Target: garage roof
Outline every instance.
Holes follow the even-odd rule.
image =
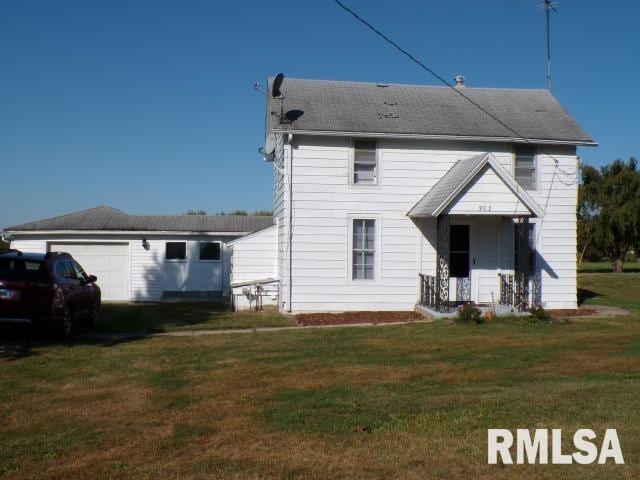
[[[241,215],[145,215],[128,215],[122,211],[103,205],[97,207],[56,217],[40,220],[6,228],[5,231],[101,231],[151,231],[202,232],[249,233],[273,226],[273,217],[269,216]]]

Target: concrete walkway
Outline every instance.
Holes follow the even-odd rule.
[[[609,317],[626,316],[631,314],[632,312],[628,310],[618,307],[607,306],[599,305],[592,305],[588,304],[583,306],[580,308],[591,309],[596,310],[596,313],[592,315],[587,315],[567,316],[563,318],[576,319],[583,319],[596,318]]]
[[[426,318],[423,320],[371,323],[372,322],[348,324],[330,325],[292,326],[225,329],[212,330],[214,329],[164,332],[108,333],[88,333],[76,335],[74,338],[78,339],[97,340],[119,340],[145,338],[160,337],[185,337],[211,335],[256,333],[286,331],[320,329],[330,329],[356,327],[388,326],[397,325],[431,323],[435,320]],[[608,317],[623,316],[631,314],[631,312],[622,308],[596,305],[585,305],[585,308],[595,309],[597,313],[585,316],[568,316],[560,318],[577,319],[584,319]]]
[[[319,329],[330,329],[352,327],[361,327],[384,326],[413,324],[432,323],[432,319],[393,322],[367,323],[360,323],[333,325],[288,326],[276,327],[241,328],[233,329],[175,331],[169,332],[154,332],[118,333],[89,333],[77,335],[73,338],[80,339],[107,340],[116,340],[159,337],[186,337],[195,336],[245,333],[255,333]]]

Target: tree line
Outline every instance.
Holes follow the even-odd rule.
[[[626,261],[637,257],[640,253],[640,175],[636,159],[632,156],[627,162],[617,160],[598,169],[588,165],[581,166],[582,181],[578,189],[577,225],[578,232],[577,253],[579,262],[599,260],[606,258],[610,261],[614,272],[622,272]]]

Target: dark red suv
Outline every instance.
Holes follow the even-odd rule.
[[[52,252],[46,254],[24,253],[16,250],[0,253],[0,324],[20,324],[42,326],[52,329],[64,338],[69,336],[74,322],[84,318],[95,324],[100,312],[101,293],[99,288],[95,283],[97,279],[94,275],[87,275],[82,268],[69,254]]]

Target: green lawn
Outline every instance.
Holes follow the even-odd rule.
[[[175,303],[136,304],[128,303],[103,303],[101,317],[95,330],[99,333],[165,332],[170,331],[233,329],[295,325],[293,318],[280,315],[277,311],[266,309],[260,312],[253,312],[249,311],[238,313],[230,312],[228,302],[179,302]]]
[[[636,312],[640,315],[640,272],[626,272],[624,273],[583,273],[579,274],[579,296],[584,302],[584,304],[597,304],[622,307]]]
[[[637,313],[628,317],[537,323],[524,319],[505,320],[482,325],[460,325],[442,322],[402,325],[205,336],[150,338],[119,342],[14,345],[15,353],[0,361],[0,478],[148,479],[261,478],[317,479],[352,478],[382,479],[465,478],[637,478],[640,474],[640,285],[637,274],[581,274],[580,287],[599,294],[589,301],[626,305]],[[487,427],[505,428],[563,428],[567,436],[579,428],[594,428],[600,439],[606,428],[617,428],[627,465],[583,466],[490,466],[486,464]]]
[[[612,266],[610,262],[606,261],[604,262],[584,262],[578,264],[578,271],[582,273],[608,273],[612,272]],[[626,262],[624,265],[624,273],[636,273],[640,272],[640,262]]]

